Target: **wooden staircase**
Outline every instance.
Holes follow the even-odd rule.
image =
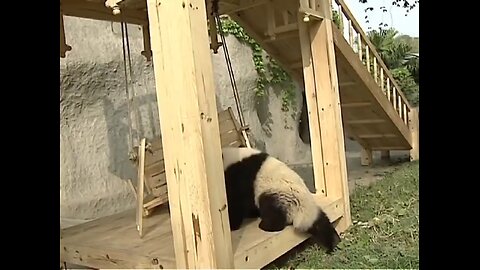
[[[341,0],[336,0],[332,7],[341,14],[342,30],[337,27],[333,27],[333,34],[343,122],[346,135],[352,137],[362,145],[364,149],[373,150],[412,150],[412,133],[410,127],[412,108],[408,101],[376,50],[352,15],[345,3]],[[320,5],[327,1],[303,0],[256,0],[234,1],[221,0],[219,4],[221,13],[227,14],[239,24],[253,38],[302,85],[304,80],[299,28],[299,24],[307,23],[311,20],[321,20],[325,15],[319,13]]]

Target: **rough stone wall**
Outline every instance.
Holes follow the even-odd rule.
[[[60,59],[60,86],[61,171],[60,186],[61,216],[65,221],[91,219],[134,207],[135,201],[126,179],[135,179],[135,169],[128,159],[131,141],[129,133],[137,145],[137,137],[151,138],[160,135],[153,69],[140,53],[143,49],[141,29],[137,26],[130,26],[129,30],[135,97],[130,111],[139,113],[139,120],[135,120],[133,113],[131,129],[127,118],[129,109],[126,95],[120,24],[76,18],[65,17],[66,41],[72,48],[64,59]],[[281,97],[271,93],[266,99],[258,103],[254,93],[256,76],[250,48],[241,44],[233,37],[228,37],[227,41],[246,122],[250,126],[253,141],[257,147],[267,151],[288,163],[302,163],[311,161],[309,146],[304,144],[299,137],[297,128],[301,105],[301,92],[297,96],[297,112],[292,119],[291,112],[285,113],[281,111]],[[212,55],[216,90],[217,106],[219,110],[231,106],[237,114],[223,53],[221,49],[217,55]]]

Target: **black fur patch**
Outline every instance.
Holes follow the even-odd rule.
[[[257,174],[263,164],[268,157],[268,154],[264,153],[259,153],[246,158],[229,166],[225,171],[225,181],[227,197],[230,226],[232,230],[236,230],[240,228],[244,218],[254,218],[259,216],[259,211],[255,205],[253,184]]]
[[[259,228],[265,231],[272,232],[280,231],[284,229],[287,225],[286,210],[279,206],[278,201],[278,196],[275,194],[262,193],[259,197],[259,209],[261,221],[259,225]]]
[[[318,216],[313,225],[308,231],[313,237],[316,242],[323,246],[327,249],[327,253],[331,253],[335,248],[341,240],[337,232],[327,216],[322,210]]]

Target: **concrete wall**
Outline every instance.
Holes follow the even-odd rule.
[[[75,18],[65,17],[66,42],[73,47],[65,59],[60,59],[61,68],[60,72],[61,144],[61,177],[60,186],[61,216],[63,221],[92,219],[134,207],[134,197],[125,179],[135,178],[136,171],[128,159],[130,126],[127,119],[128,111],[123,63],[121,32],[119,24]],[[276,96],[273,91],[269,91],[270,95],[259,103],[254,94],[256,76],[250,48],[238,43],[234,37],[228,37],[227,42],[241,99],[245,120],[250,126],[253,141],[257,147],[267,151],[288,163],[302,163],[311,161],[310,148],[300,140],[297,127],[302,103],[300,91],[297,96],[297,112],[292,119],[291,112],[281,112],[281,97]],[[138,26],[130,26],[129,30],[134,76],[134,108],[140,118],[137,122],[132,114],[132,134],[136,144],[136,137],[151,138],[160,134],[152,64],[146,62],[144,57],[140,55],[143,45],[141,30]],[[216,85],[217,109],[226,109],[229,105],[236,111],[234,99],[222,50],[216,55],[212,55]]]

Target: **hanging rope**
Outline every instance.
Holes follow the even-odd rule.
[[[222,27],[221,19],[218,10],[218,0],[212,0],[212,9],[213,17],[215,18],[215,22],[219,29],[219,33],[221,38],[221,45],[223,48],[224,55],[231,84],[236,105],[237,110],[239,117],[241,128],[241,133],[245,140],[246,146],[249,148],[251,148],[250,142],[246,132],[248,128],[245,123],[244,117],[243,116],[243,112],[237,86],[236,87],[236,82],[231,61],[225,36]]]
[[[228,71],[231,84],[238,113],[241,126],[244,127],[245,123],[242,111],[241,104],[236,83],[232,66],[225,37],[223,32],[221,20],[218,11],[218,0],[213,0],[212,8],[214,17],[218,26],[221,39],[221,44],[223,48],[224,55],[227,66]]]
[[[129,88],[129,84],[127,68],[127,61],[126,56],[127,58],[125,42],[125,37],[124,22],[121,22],[122,45],[123,57],[124,70],[125,80],[125,88],[127,100],[127,106],[128,116],[127,118],[129,130],[129,149],[132,150],[134,145],[132,133],[131,109],[131,101]]]
[[[125,81],[125,85],[127,100],[128,119],[129,131],[129,160],[136,160],[136,153],[134,145],[134,141],[132,129],[132,123],[131,119],[132,107],[136,107],[134,105],[135,92],[133,80],[133,72],[132,67],[131,52],[129,42],[129,37],[127,23],[122,20],[121,24],[122,40],[123,61],[124,65]],[[139,115],[134,111],[137,129],[139,128],[140,122]],[[137,142],[140,142],[139,133],[137,130],[136,135]],[[131,84],[131,91],[129,91],[129,84]],[[130,82],[128,81],[128,74],[130,77]],[[127,59],[128,61],[128,73],[127,70]]]

